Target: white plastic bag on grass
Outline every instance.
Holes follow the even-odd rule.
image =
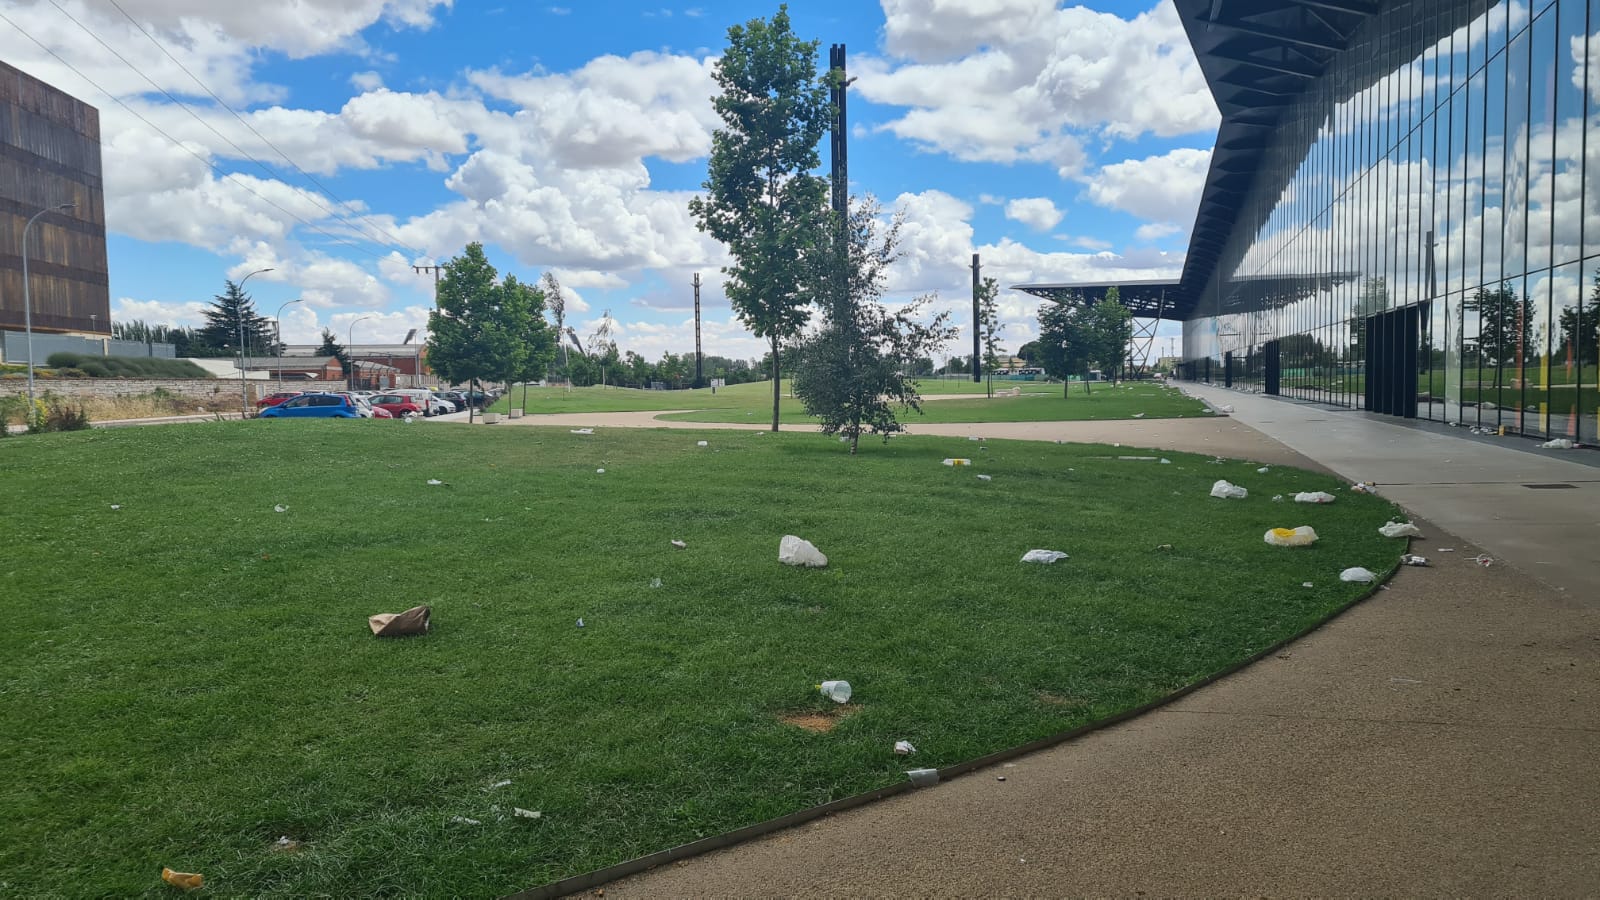
[[[1419,538],[1423,536],[1420,530],[1414,524],[1408,523],[1391,522],[1380,527],[1379,531],[1384,537],[1397,538],[1415,537]]]
[[[1293,528],[1274,528],[1267,531],[1264,536],[1264,541],[1270,545],[1286,547],[1296,547],[1309,546],[1315,543],[1319,537],[1310,525]]]
[[[820,568],[828,564],[827,557],[808,541],[793,535],[785,535],[780,542],[779,561],[787,565]]]
[[[1035,549],[1027,552],[1022,558],[1021,562],[1028,563],[1052,564],[1060,560],[1069,558],[1065,552],[1039,549]]]
[[[948,467],[963,466],[971,466],[971,460],[966,458],[947,458],[942,461],[943,465]]]
[[[1294,498],[1295,502],[1300,503],[1327,504],[1334,502],[1336,498],[1327,492],[1317,491],[1315,492],[1301,492],[1296,494]]]
[[[1228,499],[1245,499],[1248,495],[1247,489],[1233,484],[1225,480],[1217,480],[1210,491],[1210,497]]]
[[[1376,577],[1374,573],[1362,567],[1352,567],[1342,571],[1340,575],[1340,580],[1344,582],[1365,583],[1370,583],[1375,581]]]

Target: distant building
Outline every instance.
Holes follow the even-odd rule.
[[[370,363],[393,371],[390,381],[382,387],[420,387],[436,380],[434,374],[428,366],[425,346],[417,343],[405,344],[356,344],[347,349],[353,359],[362,363]],[[289,365],[292,358],[315,356],[320,349],[320,344],[285,345],[284,351],[285,365]]]
[[[0,330],[21,332],[24,328],[22,242],[26,222],[39,211],[65,203],[75,203],[74,209],[47,213],[36,220],[29,235],[29,270],[34,332],[109,336],[111,330],[99,119],[96,109],[0,61]],[[35,347],[41,363],[44,351]]]

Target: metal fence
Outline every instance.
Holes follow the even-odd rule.
[[[147,343],[112,339],[92,339],[69,335],[34,333],[32,342],[35,366],[44,366],[51,353],[68,352],[91,356],[107,356],[176,358],[175,346],[168,343]],[[12,364],[26,364],[28,356],[26,332],[0,331],[0,360]]]

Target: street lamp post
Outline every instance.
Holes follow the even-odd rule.
[[[237,312],[240,355],[241,411],[242,418],[249,418],[249,404],[246,378],[247,346],[244,325],[245,316],[242,305]],[[251,272],[242,278],[236,288],[243,299],[243,286],[252,275],[275,271],[270,267]]]
[[[377,317],[373,315],[368,315],[356,319],[351,322],[347,334],[347,339],[346,352],[350,359],[350,380],[349,390],[355,391],[356,361],[353,350],[353,333],[354,325],[362,321]]]
[[[302,302],[304,298],[303,297],[288,301],[281,305],[275,317],[275,338],[277,361],[277,380],[279,393],[283,391],[282,368],[283,345],[281,339],[281,317],[285,308],[289,305]]]
[[[33,215],[27,222],[23,231],[22,244],[22,268],[27,357],[27,372],[28,418],[30,422],[34,420],[36,410],[34,360],[31,321],[31,300],[28,269],[28,239],[31,228],[36,220],[47,213],[55,211],[63,211],[75,208],[75,203],[67,203],[43,209]]]

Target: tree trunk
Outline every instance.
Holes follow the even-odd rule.
[[[476,379],[469,379],[469,390],[467,394],[466,401],[469,412],[469,425],[473,423],[475,407],[473,401],[477,383]]]
[[[773,358],[772,370],[773,374],[773,415],[771,429],[774,433],[779,431],[780,418],[781,374],[779,354],[779,341],[775,334],[771,339]]]

